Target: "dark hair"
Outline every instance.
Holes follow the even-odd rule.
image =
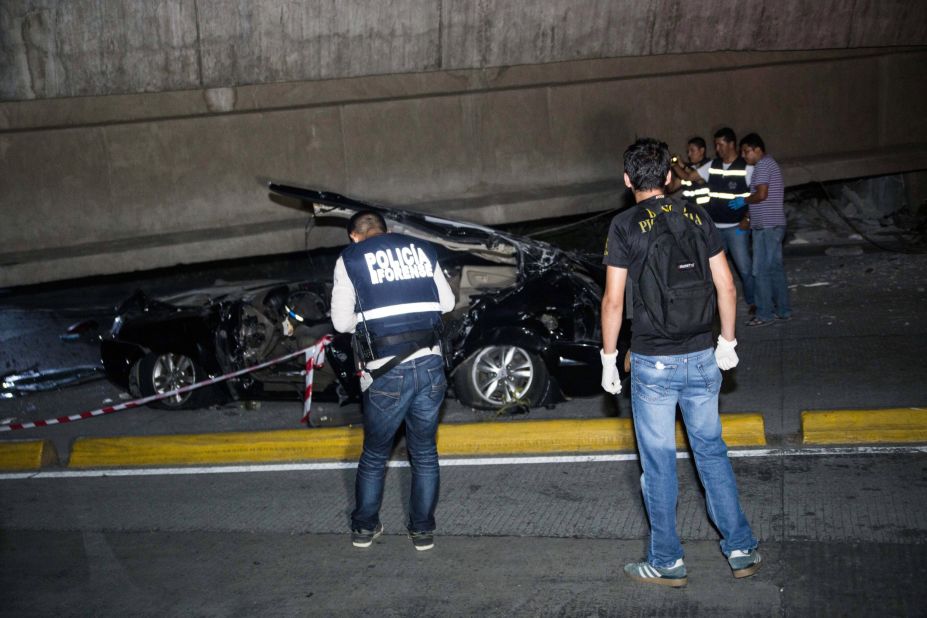
[[[705,141],[701,136],[696,136],[689,139],[687,143],[694,145],[699,148],[704,149],[708,149]]]
[[[664,188],[670,167],[670,157],[667,144],[652,138],[641,138],[627,148],[623,155],[624,170],[627,174],[634,190],[639,191]]]
[[[736,133],[730,127],[725,127],[718,130],[714,135],[714,139],[723,139],[728,142],[737,143]]]
[[[387,231],[386,223],[382,215],[376,211],[368,210],[363,210],[354,214],[350,219],[347,226],[348,234],[357,233],[364,235],[372,230],[383,233]]]
[[[750,133],[742,138],[740,142],[741,149],[745,144],[746,145],[752,148],[758,148],[765,153],[765,145],[762,139],[758,134],[754,133]]]

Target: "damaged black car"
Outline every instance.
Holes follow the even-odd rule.
[[[371,209],[383,214],[390,230],[430,241],[439,251],[439,262],[457,299],[455,309],[444,316],[444,345],[453,395],[464,404],[478,409],[507,410],[554,404],[567,398],[600,394],[600,305],[605,272],[599,255],[563,250],[549,244],[476,224],[357,201],[337,194],[272,183],[268,187],[278,200],[289,200],[311,211],[316,224],[334,223],[341,226],[358,210]],[[332,270],[327,264],[309,280],[226,283],[169,298],[153,299],[139,291],[119,307],[111,332],[102,339],[102,358],[108,377],[136,397],[164,393],[209,377],[234,372],[307,346],[324,333],[333,333],[328,316]],[[234,379],[155,402],[160,407],[193,408],[225,400],[246,399],[301,399],[303,395],[303,363],[298,357]],[[360,394],[349,334],[337,334],[326,348],[327,369],[316,376],[313,399],[345,403],[359,401]],[[287,308],[298,304],[305,320],[293,337],[280,328]],[[622,356],[629,346],[627,327],[618,346]]]

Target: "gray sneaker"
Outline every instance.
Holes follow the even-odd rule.
[[[358,529],[352,530],[352,534],[351,534],[353,547],[365,548],[370,546],[375,538],[381,535],[383,531],[382,523],[378,523],[374,530],[368,530]]]
[[[414,546],[417,551],[424,551],[432,549],[434,546],[434,537],[433,532],[416,532],[410,531],[409,534]]]
[[[759,570],[762,560],[761,556],[755,548],[750,550],[734,550],[728,558],[729,564],[733,572],[734,578],[742,578],[752,576]]]
[[[625,574],[630,578],[635,581],[673,587],[683,587],[687,585],[687,575],[685,565],[680,557],[673,566],[664,568],[656,567],[647,562],[631,563],[625,565],[624,570]]]

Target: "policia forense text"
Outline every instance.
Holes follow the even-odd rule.
[[[411,468],[410,516],[407,528],[416,550],[432,549],[439,488],[439,472],[436,438],[439,411],[447,386],[439,333],[442,314],[452,310],[456,301],[439,265],[436,251],[429,242],[401,234],[388,233],[383,217],[374,210],[356,212],[347,225],[352,244],[344,250],[335,265],[331,307],[332,324],[339,332],[354,332],[355,355],[363,367],[362,384],[363,391],[364,441],[355,481],[355,508],[352,513],[352,544],[357,547],[369,547],[384,529],[379,518],[386,465],[396,433],[403,421]]]

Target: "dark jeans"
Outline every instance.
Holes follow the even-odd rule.
[[[353,529],[374,530],[379,522],[379,512],[382,501],[386,465],[399,427],[404,421],[406,426],[405,436],[411,467],[412,480],[409,530],[415,532],[429,532],[435,529],[434,515],[439,493],[439,466],[435,439],[438,422],[438,414],[447,386],[443,360],[439,355],[429,355],[402,363],[375,380],[364,394],[363,402],[364,424],[364,444],[356,475],[355,492],[356,506],[351,516]]]
[[[785,235],[785,225],[753,230],[753,249],[754,257],[753,266],[756,288],[757,319],[770,320],[776,315],[783,318],[791,317],[791,310],[788,285],[783,263],[782,246]]]
[[[742,230],[736,227],[718,228],[722,239],[724,250],[733,262],[742,282],[743,296],[746,305],[755,305],[753,268],[751,254],[751,233],[747,230]]]

